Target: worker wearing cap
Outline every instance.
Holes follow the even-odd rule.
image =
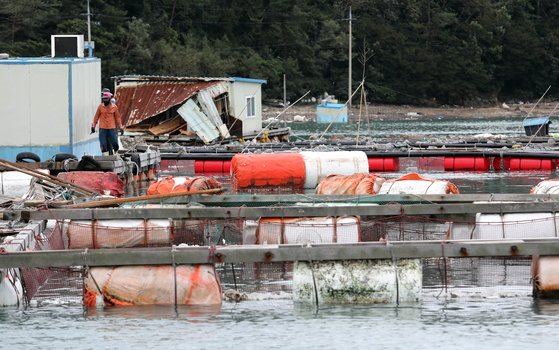
[[[98,106],[91,128],[91,133],[94,133],[98,121],[99,123],[99,140],[103,154],[111,154],[119,150],[117,134],[117,127],[120,131],[120,134],[123,135],[123,131],[120,113],[119,113],[117,105],[111,103],[112,94],[108,91],[102,92],[102,103]]]

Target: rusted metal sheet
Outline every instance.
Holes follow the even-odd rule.
[[[201,90],[220,84],[220,81],[203,81],[195,82],[181,81],[177,82],[159,81],[154,82],[141,82],[133,84],[125,84],[121,85],[117,88],[115,97],[125,126],[137,124],[148,118],[155,116],[173,107],[181,104]]]

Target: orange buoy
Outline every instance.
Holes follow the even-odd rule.
[[[216,180],[210,177],[201,176],[192,178],[176,176],[167,176],[167,177],[151,184],[146,193],[147,195],[162,194],[184,191],[213,189],[217,188],[221,188],[221,184]]]
[[[239,188],[260,187],[276,187],[281,186],[299,188],[303,188],[305,181],[305,163],[301,154],[297,153],[273,153],[269,154],[237,154],[232,158],[231,165],[231,172],[234,185]]]
[[[97,305],[97,299],[103,300],[105,306],[156,305],[213,305],[220,305],[222,300],[221,287],[213,265],[209,264],[197,265],[179,265],[175,267],[168,265],[150,265],[107,267],[91,267],[84,281],[84,303],[88,306]]]
[[[342,175],[330,175],[328,176],[320,182],[316,189],[316,194],[329,195],[352,194],[361,194],[365,195],[370,194],[375,194],[379,191],[381,186],[385,179],[380,177],[375,174],[358,173],[356,174],[346,176]]]

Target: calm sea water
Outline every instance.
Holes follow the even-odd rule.
[[[0,348],[19,349],[43,348],[52,349],[126,349],[149,348],[170,349],[174,348],[197,349],[400,349],[557,349],[559,341],[559,302],[534,300],[530,296],[530,290],[525,286],[512,294],[495,293],[492,289],[477,289],[476,295],[445,293],[426,291],[423,301],[412,307],[380,306],[336,306],[316,308],[294,305],[290,299],[273,300],[261,295],[257,300],[234,303],[226,302],[218,309],[178,307],[137,307],[84,310],[78,302],[60,302],[22,309],[0,308],[0,321],[4,335]],[[473,135],[479,133],[522,135],[519,121],[512,122],[504,119],[467,121],[459,119],[448,121],[442,117],[429,120],[412,120],[375,123],[375,130],[383,130],[384,136],[414,134],[430,138],[438,133],[441,138],[452,138],[456,135]],[[516,173],[454,173],[435,169],[425,173],[431,177],[451,180],[465,193],[527,193],[532,186],[545,178],[556,177],[555,173],[530,172]],[[417,164],[410,160],[402,162],[402,172],[384,174],[388,179],[412,171],[418,171]],[[316,125],[301,125],[300,134],[309,136],[317,131]],[[355,125],[335,127],[334,132],[355,133]]]

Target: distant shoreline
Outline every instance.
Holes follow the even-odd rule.
[[[535,103],[526,103],[524,104],[508,104],[496,106],[478,107],[428,107],[404,105],[371,105],[367,106],[368,113],[370,120],[399,119],[415,119],[425,117],[471,118],[473,119],[504,118],[508,117],[516,119],[526,117],[533,107]],[[316,105],[297,105],[290,108],[280,116],[281,120],[290,121],[297,115],[304,116],[310,121],[314,121],[316,116]],[[541,102],[531,112],[531,116],[548,116],[554,109],[558,102]],[[283,108],[263,106],[263,120],[276,116],[283,111]],[[359,116],[359,106],[353,105],[350,120],[356,121]],[[361,110],[361,117],[366,119],[365,108]],[[553,113],[556,117],[559,113],[559,108]]]

